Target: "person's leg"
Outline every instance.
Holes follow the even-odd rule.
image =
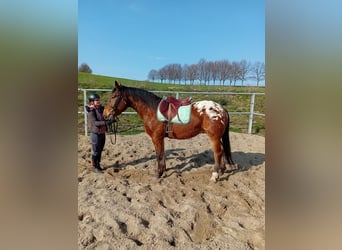
[[[94,172],[102,172],[102,170],[99,166],[99,160],[101,152],[98,150],[100,149],[99,144],[99,138],[98,134],[92,133],[91,134],[92,155],[92,164],[94,168]]]
[[[98,155],[97,162],[96,162],[98,167],[100,168],[100,164],[102,156],[102,152],[104,148],[105,142],[105,134],[101,134],[99,135],[98,136]]]

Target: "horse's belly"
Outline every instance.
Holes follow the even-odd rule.
[[[171,131],[168,135],[169,138],[178,139],[188,139],[193,137],[199,134],[204,132],[204,130],[202,130],[201,126],[194,126],[182,125],[172,124],[170,129]]]

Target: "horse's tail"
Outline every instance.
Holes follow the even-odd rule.
[[[230,142],[229,135],[229,128],[230,118],[228,112],[227,113],[228,117],[228,121],[223,135],[221,139],[222,139],[223,146],[225,155],[229,165],[235,165],[235,164],[232,158]]]

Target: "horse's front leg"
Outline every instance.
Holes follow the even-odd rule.
[[[160,178],[163,174],[166,169],[165,157],[164,148],[164,137],[152,137],[152,140],[154,144],[156,152],[157,160],[157,169],[156,173],[158,178]]]

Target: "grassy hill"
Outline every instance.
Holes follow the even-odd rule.
[[[215,86],[199,85],[179,84],[176,82],[175,84],[144,81],[132,80],[128,79],[97,75],[82,72],[78,72],[78,88],[113,88],[114,82],[116,80],[124,85],[141,88],[148,90],[173,91],[185,91],[218,92],[224,91],[227,92],[254,92],[265,93],[265,87],[255,87],[235,86],[237,87],[229,86]]]
[[[78,74],[78,88],[95,89],[112,89],[116,80],[122,84],[127,86],[136,87],[152,91],[169,91],[192,92],[204,92],[203,94],[196,94],[192,95],[194,101],[209,99],[217,102],[221,104],[231,112],[249,112],[250,96],[246,95],[207,95],[205,92],[210,92],[259,93],[265,93],[265,87],[217,86],[178,84],[170,84],[144,81],[140,81],[120,78],[97,75],[80,72]],[[144,132],[142,123],[139,117],[135,115],[121,115],[120,118],[119,129],[119,133],[131,133]],[[248,123],[248,115],[231,115],[231,131],[247,133]],[[254,116],[253,129],[253,134],[265,135],[265,117]],[[265,95],[257,95],[255,99],[255,104],[254,111],[265,114]],[[78,119],[79,127],[79,133],[84,133],[84,122],[83,115],[79,115]],[[78,99],[79,111],[83,111],[83,93],[79,91]],[[110,93],[98,92],[102,97],[104,105]],[[157,94],[161,96],[168,94]],[[180,94],[180,98],[186,97],[181,95]],[[130,112],[134,110],[126,110]]]

